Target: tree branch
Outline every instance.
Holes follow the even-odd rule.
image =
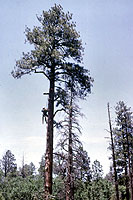
[[[43,93],[43,95],[49,95],[49,93]]]
[[[43,71],[37,71],[36,68],[34,72],[37,73],[42,73],[43,74],[50,80],[49,76]]]
[[[69,82],[62,79],[58,78],[57,77],[56,81],[67,83]]]
[[[65,111],[65,109],[63,108],[56,110],[54,114],[54,118],[56,114],[61,111]]]

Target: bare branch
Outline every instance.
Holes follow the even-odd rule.
[[[54,114],[54,118],[56,114],[61,111],[65,111],[65,109],[63,108],[56,110]]]
[[[66,159],[66,157],[60,153],[54,152],[53,154],[60,157],[64,159]]]
[[[49,93],[43,93],[43,95],[49,95]]]
[[[69,82],[62,79],[57,78],[56,80],[62,82],[67,83]]]
[[[110,133],[110,131],[106,129],[103,130],[108,131],[106,132]]]
[[[34,72],[37,73],[41,73],[45,75],[43,76],[45,76],[50,80],[49,76],[43,71],[37,71],[36,68]]]

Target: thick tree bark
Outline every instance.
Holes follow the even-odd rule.
[[[114,171],[115,185],[116,195],[116,199],[119,200],[119,193],[118,184],[118,180],[116,166],[115,152],[114,147],[113,134],[111,120],[110,114],[109,103],[108,104],[108,110],[109,124],[110,129],[111,143],[112,152],[113,166]]]
[[[53,125],[54,107],[54,86],[55,82],[54,73],[55,75],[54,70],[55,70],[54,67],[51,69],[50,84],[49,94],[48,105],[48,121],[47,128],[46,145],[45,163],[45,173],[44,171],[45,185],[44,187],[45,191],[45,198],[46,200],[50,200],[50,196],[52,193],[52,180],[53,162]]]
[[[72,92],[71,95],[70,105],[69,112],[69,137],[68,141],[69,139],[68,144],[68,167],[67,176],[66,191],[66,200],[74,200],[74,188],[73,183],[74,185],[73,180],[73,158],[72,143]]]

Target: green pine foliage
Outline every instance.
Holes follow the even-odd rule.
[[[5,177],[4,175],[4,171],[1,167],[0,172],[0,200],[43,200],[44,198],[44,178],[43,173],[40,173],[40,169],[45,166],[44,165],[44,157],[43,155],[40,164],[40,168],[38,170],[39,172],[35,173],[34,168],[35,170],[35,165],[31,162],[32,163],[23,165],[28,167],[26,168],[25,166],[25,175],[24,177],[22,173],[22,168],[16,169],[16,173],[15,176],[11,176],[11,174]],[[114,193],[113,189],[113,185],[111,182],[104,178],[102,178],[102,167],[99,161],[95,161],[92,167],[84,162],[85,166],[83,166],[82,171],[82,176],[81,178],[80,170],[75,172],[77,173],[74,185],[75,186],[74,191],[74,199],[77,200],[104,200],[111,199],[111,197]],[[66,174],[63,174],[62,168],[58,166],[59,159],[57,155],[55,161],[56,166],[54,170],[53,187],[53,193],[51,197],[51,200],[65,200],[66,196]],[[89,181],[86,177],[87,173],[86,171],[88,165],[90,174],[92,170],[97,171],[97,176],[96,176],[92,173],[91,178],[90,176]],[[121,193],[124,197],[124,188],[121,188]],[[85,151],[82,150],[83,157],[87,155]],[[82,168],[82,159],[80,159],[80,164]],[[62,157],[64,156],[64,160],[66,158],[63,154]],[[62,160],[61,165],[64,164]],[[11,154],[13,153],[10,150]],[[28,174],[26,174],[27,172],[28,170]],[[93,169],[96,168],[97,170]]]
[[[82,62],[82,57],[83,51],[82,42],[79,34],[76,30],[76,24],[72,20],[72,15],[68,12],[65,14],[61,5],[55,5],[48,11],[43,11],[42,16],[36,16],[41,26],[35,26],[32,31],[28,26],[25,31],[26,41],[31,44],[33,48],[30,52],[22,54],[22,58],[16,62],[16,66],[12,72],[13,78],[19,78],[25,74],[38,73],[42,73],[49,81],[52,77],[51,76],[51,70],[54,69],[54,77],[54,81],[58,83],[58,86],[66,81],[69,86],[69,78],[73,75],[74,79],[75,87],[80,87],[79,93],[82,93],[82,91],[86,90],[86,93],[90,92],[93,80],[89,75],[89,71],[79,64],[83,63]]]
[[[28,177],[24,179],[22,177],[18,176],[17,177],[9,178],[4,179],[3,183],[0,186],[0,191],[3,198],[3,199],[8,200],[27,200],[36,200],[38,199],[43,200],[43,181],[41,177],[36,176],[36,178],[30,177]]]
[[[115,126],[113,130],[114,145],[116,166],[118,178],[119,192],[120,198],[122,199],[126,199],[128,200],[133,198],[133,186],[132,188],[133,182],[132,176],[133,172],[133,147],[132,149],[133,143],[133,114],[130,107],[127,106],[124,101],[119,101],[116,106],[115,109],[116,118],[115,121]]]
[[[89,71],[82,66],[81,67],[82,60],[83,48],[79,33],[76,30],[76,24],[72,20],[72,15],[68,12],[64,13],[62,6],[56,4],[48,11],[43,11],[42,16],[36,16],[41,26],[35,26],[32,31],[28,26],[25,31],[26,39],[27,42],[32,45],[33,49],[30,52],[22,54],[22,58],[16,62],[15,68],[12,72],[13,78],[21,78],[24,74],[38,73],[42,73],[49,82],[48,114],[47,127],[47,137],[45,163],[45,195],[48,200],[48,196],[52,194],[52,177],[53,155],[53,132],[55,123],[54,116],[60,109],[56,109],[54,114],[55,101],[57,107],[61,105],[65,98],[63,98],[67,95],[64,91],[65,87],[70,88],[73,84],[73,93],[81,98],[85,98],[89,92],[90,93],[93,80],[90,76]]]

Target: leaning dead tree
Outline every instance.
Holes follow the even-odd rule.
[[[112,156],[113,163],[114,175],[115,186],[116,196],[117,200],[119,200],[119,193],[118,184],[118,180],[116,166],[116,165],[115,150],[113,137],[112,122],[111,124],[110,110],[109,103],[107,104],[108,114],[109,122],[110,134],[111,142]]]

